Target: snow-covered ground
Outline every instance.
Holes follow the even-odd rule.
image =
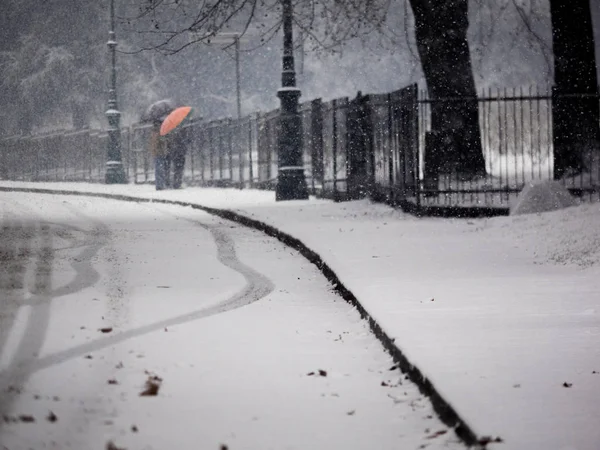
[[[323,200],[276,203],[272,192],[190,188],[156,193],[151,186],[110,186],[67,183],[45,184],[2,182],[0,186],[36,187],[110,193],[188,201],[207,206],[230,209],[275,226],[301,240],[324,259],[408,357],[431,380],[438,390],[478,435],[499,436],[504,441],[489,447],[507,449],[596,450],[600,444],[600,280],[600,204],[584,205],[542,214],[474,220],[417,219],[383,205],[362,201],[335,203]]]
[[[1,192],[0,199],[2,270],[0,277],[0,326],[4,339],[0,339],[0,418],[0,448],[13,450],[38,449],[110,449],[108,442],[125,449],[282,449],[390,449],[405,448],[460,449],[465,447],[435,416],[430,402],[404,377],[356,311],[334,293],[324,277],[300,255],[263,234],[189,208],[157,204],[137,204],[94,198]],[[149,377],[161,378],[158,396],[140,396]]]

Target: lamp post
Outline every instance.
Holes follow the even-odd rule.
[[[110,23],[109,38],[107,45],[111,54],[111,80],[108,99],[108,108],[105,114],[107,118],[109,126],[108,131],[108,140],[107,157],[105,179],[105,184],[127,184],[127,178],[123,166],[121,156],[120,111],[118,110],[116,84],[116,48],[115,21],[114,0],[110,0]]]
[[[276,189],[276,201],[309,199],[302,158],[302,123],[298,108],[298,100],[301,94],[300,89],[296,87],[296,77],[294,65],[292,19],[293,15],[293,8],[291,0],[282,0],[283,42],[282,73],[282,85],[277,94],[281,102],[279,122],[280,126],[278,141],[278,173]]]

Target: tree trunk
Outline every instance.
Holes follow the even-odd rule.
[[[427,141],[436,148],[426,149],[426,153],[436,155],[434,163],[430,162],[429,173],[444,171],[455,171],[467,177],[485,175],[485,163],[482,150],[477,97],[467,37],[468,22],[468,0],[409,0],[415,19],[415,30],[417,46],[430,98],[432,102],[432,134]]]
[[[553,119],[554,159],[554,177],[559,178],[570,172],[580,172],[588,167],[587,159],[600,149],[600,116],[597,73],[592,22],[590,6],[590,0],[550,0],[554,61]]]

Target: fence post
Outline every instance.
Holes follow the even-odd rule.
[[[253,148],[252,143],[252,130],[253,126],[252,123],[252,119],[253,115],[250,115],[248,122],[248,148],[249,180],[249,188],[253,188],[253,165],[252,152]],[[253,117],[258,117],[257,115]]]
[[[414,190],[416,201],[417,208],[421,207],[420,176],[420,156],[419,151],[420,149],[419,128],[420,106],[418,92],[418,86],[415,82],[412,86],[411,104],[410,107],[412,120],[411,133],[412,138],[411,149],[411,158],[413,158],[414,168]]]
[[[324,182],[323,151],[323,108],[322,101],[320,98],[312,101],[311,110],[311,143],[312,184],[313,194],[316,194],[315,180],[318,180],[322,191]]]
[[[201,139],[199,139],[200,146],[198,151],[198,155],[200,159],[199,165],[201,174],[201,182],[203,186],[207,186],[207,170],[209,170],[210,158],[210,154],[206,152],[210,152],[209,141],[209,133],[208,122],[205,122],[201,131]]]
[[[337,191],[337,138],[337,99],[332,100],[332,149],[333,181],[333,199],[336,200],[338,196]]]
[[[214,148],[213,144],[214,138],[214,123],[211,123],[207,130],[208,157],[209,175],[208,185],[212,187],[214,180]]]
[[[363,96],[359,90],[355,99],[349,102],[348,106],[347,127],[347,149],[348,179],[347,187],[349,198],[354,199],[361,198],[365,196],[369,190],[370,181],[368,171],[369,169],[367,161],[368,157],[368,117],[366,105],[368,104],[368,96]]]
[[[233,163],[233,129],[235,128],[234,123],[232,119],[227,119],[226,129],[228,138],[227,141],[228,148],[229,172],[229,183],[232,187],[234,184],[234,178],[233,174],[234,170]]]

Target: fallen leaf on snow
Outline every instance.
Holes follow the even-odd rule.
[[[140,396],[156,396],[160,388],[162,382],[162,378],[161,378],[156,375],[149,375],[147,381],[146,379],[145,388],[140,394]]]
[[[432,439],[438,437],[447,433],[447,430],[441,430],[434,432],[434,433],[427,436],[426,438],[428,439]]]
[[[111,327],[102,327],[104,328],[100,328],[99,331],[101,331],[103,333],[109,333],[113,331],[113,328]]]
[[[490,443],[499,443],[503,442],[502,438],[498,437],[493,438],[490,436],[482,436],[478,441],[479,444],[482,445],[486,445]]]
[[[119,446],[115,445],[113,441],[108,441],[106,445],[106,450],[126,450],[126,449],[122,447],[117,447]]]

